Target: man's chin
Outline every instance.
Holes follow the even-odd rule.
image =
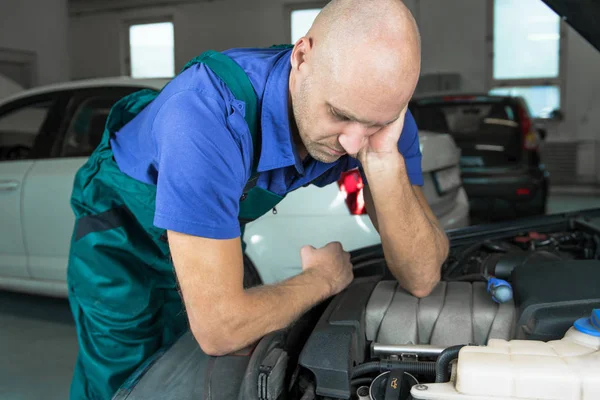
[[[327,146],[323,145],[316,149],[312,149],[309,153],[312,158],[323,163],[333,163],[337,161],[346,154],[340,154]]]
[[[339,156],[331,154],[324,152],[314,152],[314,154],[310,153],[312,158],[320,162],[328,164],[333,163],[337,161],[342,157],[340,156]]]

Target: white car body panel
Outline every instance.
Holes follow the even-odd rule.
[[[23,226],[29,260],[29,270],[32,278],[43,280],[65,280],[71,235],[72,235],[75,219],[70,203],[74,177],[78,169],[86,162],[87,158],[79,157],[36,161],[26,180],[22,205],[23,209]]]
[[[382,242],[368,215],[351,215],[346,205],[344,193],[340,191],[337,184],[333,183],[323,188],[312,186],[300,189],[290,194],[276,207],[278,214],[270,213],[247,225],[244,236],[247,246],[246,253],[256,267],[264,283],[274,283],[288,278],[301,272],[300,250],[303,245],[311,245],[318,248],[334,241],[339,241],[347,252]],[[450,229],[467,226],[469,222],[467,195],[462,187],[455,193],[448,196],[454,196],[451,201],[444,197],[437,196],[431,172],[458,165],[460,157],[460,151],[450,136],[424,132],[420,132],[419,137],[423,155],[422,163],[424,178],[423,190],[429,203],[445,229]]]
[[[0,288],[45,295],[65,297],[67,293],[66,272],[70,242],[75,220],[69,204],[75,173],[87,159],[82,157],[24,161],[0,161],[0,181],[17,182],[17,187],[12,190],[0,190],[0,221],[3,228],[0,232]],[[277,207],[277,214],[269,213],[246,227],[245,237],[248,255],[254,263],[266,283],[275,282],[300,272],[299,248],[307,244],[319,247],[333,241],[340,241],[347,251],[380,243],[380,238],[367,215],[351,215],[346,205],[344,196],[335,182],[324,188],[309,186],[290,194]],[[458,164],[460,152],[450,136],[420,132],[425,182],[423,189],[425,196],[445,229],[468,226],[468,203],[462,187],[440,197],[433,182],[432,172]],[[128,78],[110,78],[53,85],[26,91],[0,101],[0,106],[13,101],[36,95],[71,89],[116,86],[160,89],[168,81],[164,79],[140,80]]]
[[[7,97],[0,100],[0,106],[18,100],[33,96],[67,90],[97,88],[108,87],[127,87],[152,88],[158,90],[162,89],[169,81],[168,79],[157,78],[155,79],[137,79],[129,77],[111,77],[107,78],[102,78],[82,80],[59,83],[42,86],[26,90]]]
[[[30,278],[27,266],[27,255],[25,247],[21,216],[21,201],[23,189],[23,183],[28,172],[33,165],[33,161],[11,161],[1,163],[0,174],[0,218],[2,229],[2,233],[0,243],[0,271],[1,275],[11,277]]]

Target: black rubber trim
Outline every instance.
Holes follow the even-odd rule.
[[[131,218],[131,213],[127,207],[122,205],[96,215],[91,215],[80,218],[77,222],[75,234],[75,240],[78,240],[90,233],[106,231],[112,229],[123,226],[126,220]]]

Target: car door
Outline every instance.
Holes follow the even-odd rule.
[[[65,281],[70,242],[75,220],[70,204],[73,183],[76,172],[86,161],[101,139],[107,116],[113,104],[122,97],[139,89],[134,87],[103,88],[83,89],[74,92],[63,117],[58,134],[53,139],[49,154],[43,159],[37,160],[31,168],[27,178],[23,200],[23,224],[25,231],[25,243],[29,257],[29,269],[33,278],[40,280]]]
[[[24,183],[34,164],[37,153],[45,144],[44,139],[47,134],[55,130],[57,125],[56,116],[64,105],[59,94],[44,94],[19,99],[0,106],[0,278],[31,278],[27,266],[27,256],[22,219],[22,202],[24,191]]]

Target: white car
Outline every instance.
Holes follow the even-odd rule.
[[[109,78],[50,85],[23,92],[0,101],[0,288],[32,293],[63,297],[67,296],[66,273],[70,240],[74,224],[74,216],[70,207],[70,198],[74,176],[100,140],[110,107],[121,97],[144,88],[161,89],[168,81],[164,79],[140,80],[128,78]],[[366,215],[353,215],[346,205],[346,194],[336,183],[324,188],[308,187],[291,194],[277,207],[278,215],[269,215],[249,225],[246,231],[247,253],[267,284],[300,272],[299,249],[304,243],[319,246],[331,241],[340,240],[348,251],[380,242],[379,238]],[[458,164],[460,153],[450,136],[421,134],[426,197],[445,228],[455,228],[468,225],[468,202],[461,185]],[[357,191],[349,194],[348,203],[354,195],[358,200],[361,194]]]
[[[276,207],[277,213],[269,213],[246,226],[244,238],[247,244],[246,254],[256,267],[264,283],[273,283],[301,273],[300,260],[300,249],[304,244],[319,247],[333,241],[341,242],[346,252],[381,243],[381,239],[365,210],[361,187],[362,179],[357,169],[349,172],[336,184],[332,184],[322,188],[312,185],[291,193]],[[462,187],[459,168],[460,151],[449,135],[424,132],[418,132],[423,157],[422,164],[424,179],[423,191],[432,210],[446,230],[469,226],[469,209],[467,195]],[[350,178],[350,185],[346,184]]]

